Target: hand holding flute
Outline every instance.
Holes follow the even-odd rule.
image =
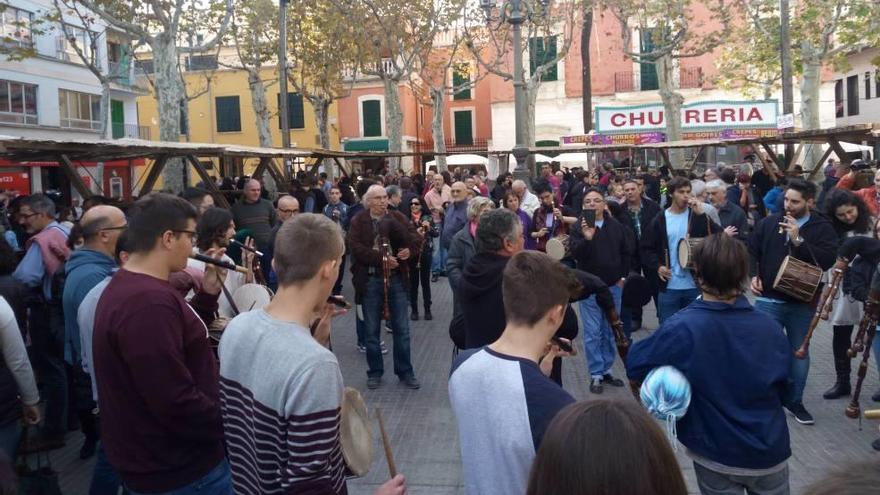
[[[220,293],[222,289],[222,284],[226,276],[226,270],[228,263],[221,259],[225,252],[225,248],[212,248],[207,250],[204,254],[193,253],[189,257],[205,262],[205,274],[202,286],[202,291],[209,294],[215,295]]]

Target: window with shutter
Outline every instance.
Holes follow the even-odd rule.
[[[557,41],[556,36],[549,36],[547,37],[533,37],[529,41],[530,74],[534,74],[538,68],[547,64],[556,58],[557,54]],[[540,79],[544,82],[555,81],[558,79],[558,62],[549,67],[545,67],[545,71]]]
[[[241,128],[240,105],[239,96],[224,96],[215,98],[216,108],[216,122],[217,132],[240,132]]]
[[[382,136],[382,121],[381,100],[366,100],[361,102],[361,108],[363,124],[363,137],[371,137]]]
[[[301,94],[293,92],[288,92],[288,125],[290,129],[304,129],[304,107],[303,98]],[[279,107],[278,128],[282,129],[282,123],[280,113],[280,94],[276,94],[276,102]]]
[[[457,64],[452,71],[452,77],[453,89],[462,87],[470,82],[470,72],[467,64]],[[462,89],[456,92],[453,97],[454,100],[469,100],[472,98],[471,93],[471,88],[467,87],[466,89]]]
[[[472,111],[466,110],[468,111],[457,111],[453,112],[454,120],[454,125],[455,145],[473,145],[473,126]]]
[[[656,65],[653,63],[643,62],[639,64],[640,70],[640,90],[643,91],[657,90],[659,87]],[[655,33],[650,29],[640,30],[640,53],[652,53],[656,48],[656,44],[653,38]]]

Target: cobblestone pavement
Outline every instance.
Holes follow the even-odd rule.
[[[360,389],[369,408],[382,408],[398,470],[407,476],[409,493],[439,495],[463,493],[457,431],[447,395],[447,381],[452,355],[452,347],[447,330],[451,312],[451,293],[446,278],[432,284],[434,321],[410,322],[412,338],[412,360],[422,388],[414,392],[400,385],[394,375],[391,353],[385,356],[385,384],[377,390],[366,390],[366,364],[364,355],[357,351],[353,312],[341,317],[334,323],[333,345],[341,366],[346,385]],[[790,460],[791,493],[801,493],[808,484],[819,479],[830,470],[856,462],[879,459],[869,444],[878,437],[877,422],[863,422],[861,430],[858,421],[846,418],[843,413],[849,399],[822,400],[821,393],[834,381],[830,328],[823,324],[816,332],[811,348],[811,370],[805,394],[805,405],[816,418],[815,426],[803,426],[789,419],[793,455]],[[52,452],[53,466],[60,472],[64,494],[86,494],[93,461],[80,461],[77,456],[81,441],[80,433],[70,433],[66,449]],[[378,432],[375,426],[375,461],[371,472],[365,477],[348,481],[351,495],[369,494],[389,476]],[[590,399],[585,362],[582,353],[564,363],[564,387],[579,400]],[[872,359],[861,400],[863,409],[880,406],[870,401],[870,395],[878,389],[878,375]],[[679,459],[691,493],[697,493],[692,464],[679,448]],[[633,400],[627,389],[607,389],[602,396]],[[652,305],[645,308],[644,322],[649,329],[656,329],[657,323]],[[618,360],[613,373],[623,377],[623,366]],[[353,300],[353,293],[347,283],[345,293],[347,300]],[[391,347],[392,337],[383,330],[383,340]],[[641,339],[649,333],[641,330],[633,336]],[[578,338],[577,347],[582,350],[582,342]]]

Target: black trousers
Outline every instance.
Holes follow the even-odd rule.
[[[62,435],[67,431],[68,381],[64,358],[64,322],[59,310],[46,303],[34,302],[28,305],[29,313],[29,334],[31,341],[29,356],[35,372],[42,398],[45,402],[45,417],[43,427],[47,435]]]
[[[432,253],[432,249],[423,249],[419,259],[411,260],[409,265],[410,299],[411,309],[414,314],[418,311],[418,293],[419,285],[421,284],[424,311],[429,311],[431,307],[431,275]]]
[[[832,346],[834,359],[835,371],[839,377],[845,376],[848,380],[851,372],[851,360],[847,354],[847,352],[851,345],[851,338],[854,327],[853,325],[835,325],[833,328],[833,335]]]

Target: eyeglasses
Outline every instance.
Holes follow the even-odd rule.
[[[190,242],[195,244],[195,238],[196,232],[191,230],[171,230],[171,232],[173,232],[177,234],[188,234]]]
[[[28,219],[34,216],[38,215],[40,214],[35,212],[33,213],[27,214],[19,213],[18,216],[21,219]]]

